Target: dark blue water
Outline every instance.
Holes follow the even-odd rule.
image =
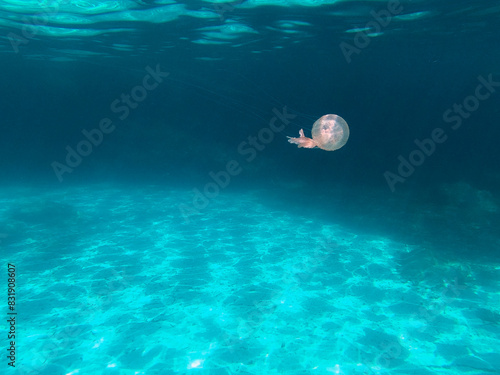
[[[2,321],[12,337],[2,336],[4,373],[38,375],[91,374],[459,374],[500,374],[500,250],[499,214],[500,60],[497,1],[425,1],[237,1],[230,3],[155,1],[8,1],[0,2],[1,129],[0,146],[0,250],[5,270],[14,286],[4,281],[4,301],[14,301]],[[301,148],[287,142],[287,137],[310,136],[315,121],[325,114],[338,114],[349,124],[349,142],[336,151]]]

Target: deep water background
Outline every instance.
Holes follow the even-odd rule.
[[[277,189],[281,197],[289,193],[293,204],[276,200],[275,204],[303,205],[322,211],[331,198],[332,213],[342,209],[343,221],[356,220],[367,230],[381,226],[383,231],[421,237],[426,232],[415,234],[414,208],[424,204],[438,211],[453,203],[453,198],[443,192],[443,184],[464,183],[476,189],[497,192],[500,179],[498,171],[498,92],[494,93],[454,131],[443,119],[443,112],[475,92],[479,76],[500,80],[495,64],[499,59],[499,52],[492,48],[487,34],[477,33],[460,37],[453,35],[430,38],[423,33],[404,37],[371,38],[369,45],[347,63],[338,44],[339,40],[325,32],[323,36],[303,44],[272,51],[272,56],[259,56],[244,47],[234,51],[224,47],[205,47],[172,49],[160,54],[152,52],[134,58],[86,59],[82,61],[60,62],[24,59],[22,53],[4,58],[2,64],[9,73],[1,77],[5,99],[0,103],[2,115],[2,178],[5,183],[32,183],[58,187],[70,184],[109,182],[140,184],[162,184],[200,190],[211,180],[208,173],[224,170],[229,160],[237,160],[244,170],[223,190],[258,188]],[[296,136],[302,126],[309,133],[315,119],[326,113],[336,113],[345,118],[352,130],[348,144],[336,152],[298,149],[286,142],[286,136]],[[116,127],[71,174],[65,173],[60,183],[50,165],[54,161],[64,163],[67,145],[74,148],[83,138],[81,130],[96,128],[103,117],[110,117]],[[383,175],[385,171],[397,172],[399,154],[406,158],[416,147],[413,140],[427,138],[436,127],[443,128],[448,137],[404,183],[397,183],[392,193]],[[142,82],[146,67],[158,65],[170,75],[135,108],[123,122],[109,109],[112,102]],[[239,144],[269,124],[275,107],[281,111],[285,105],[291,113],[301,113],[249,163],[237,150]],[[215,56],[223,56],[223,61],[196,61],[193,56],[209,52]],[[461,202],[465,211],[478,202]],[[360,205],[375,190],[377,198]],[[32,41],[27,47],[41,48],[40,42]],[[390,214],[381,217],[372,214],[385,210]],[[301,184],[301,190],[289,189],[293,185]]]
[[[22,33],[24,17],[33,17],[40,3],[0,2],[0,237],[1,259],[18,267],[19,287],[18,308],[25,324],[18,340],[24,375],[86,373],[120,375],[206,374],[328,374],[498,374],[500,222],[500,58],[497,1],[459,2],[403,1],[404,13],[367,39],[370,43],[347,61],[339,45],[351,43],[372,17],[369,12],[387,8],[385,2],[344,1],[321,6],[312,0],[298,6],[267,0],[268,5],[250,0],[234,4],[226,14],[216,14],[214,4],[199,2],[167,4],[163,1],[60,1],[60,11],[50,15],[48,26],[13,52],[8,33]],[[315,120],[328,113],[341,115],[351,127],[347,145],[333,152],[298,148],[286,140],[303,129],[308,137]],[[82,131],[95,129],[107,117],[116,128],[71,171],[59,179],[53,169],[54,162],[65,163],[68,147],[75,149],[84,138]],[[391,190],[384,175],[398,172],[399,158],[406,158],[439,127],[449,138]],[[123,121],[110,105],[142,84],[150,67],[169,74]],[[297,116],[249,161],[238,149],[285,110]],[[498,83],[456,131],[442,118],[445,113],[476,93],[482,77]],[[213,173],[220,175],[234,160],[242,170],[214,191]]]
[[[500,78],[492,63],[499,60],[498,52],[486,49],[485,41],[450,39],[426,40],[414,39],[380,41],[372,37],[371,44],[347,64],[334,39],[316,40],[306,46],[274,51],[271,59],[255,58],[246,50],[225,54],[225,61],[208,62],[190,59],[189,51],[175,51],[107,64],[102,61],[67,62],[25,61],[20,54],[1,60],[7,74],[1,77],[5,96],[1,104],[3,116],[2,158],[4,179],[40,179],[48,183],[58,183],[50,165],[54,160],[64,162],[66,144],[75,147],[82,138],[81,130],[97,127],[101,118],[110,117],[118,127],[70,174],[65,174],[65,183],[95,179],[135,179],[172,182],[206,177],[206,172],[223,168],[226,160],[237,157],[237,145],[269,124],[274,108],[303,112],[309,117],[300,116],[270,143],[245,172],[233,180],[234,184],[251,182],[265,184],[270,174],[279,179],[308,179],[318,185],[340,181],[365,186],[386,186],[383,174],[387,169],[395,172],[400,154],[406,158],[415,147],[414,139],[428,138],[435,127],[444,128],[449,137],[404,184],[397,184],[397,190],[429,188],[440,183],[463,179],[486,185],[498,182],[495,172],[498,158],[498,99],[495,92],[454,132],[443,120],[443,112],[473,93],[479,83],[478,76]],[[338,113],[346,119],[351,129],[351,137],[346,148],[334,153],[306,150],[294,150],[286,141],[286,136],[295,136],[301,126],[310,130],[315,119],[326,113]],[[158,88],[148,93],[148,97],[122,122],[110,109],[110,103],[142,82],[146,66],[157,66],[171,74]]]

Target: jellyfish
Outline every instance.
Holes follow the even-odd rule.
[[[332,114],[327,114],[318,119],[314,124],[311,132],[312,134],[312,139],[305,137],[303,129],[299,130],[299,138],[288,137],[288,143],[297,144],[299,148],[313,148],[317,147],[327,151],[333,151],[339,149],[345,145],[349,137],[349,128],[345,120],[340,116]]]

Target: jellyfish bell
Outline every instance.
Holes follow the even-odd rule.
[[[345,145],[349,137],[349,128],[345,120],[337,115],[329,114],[323,116],[315,122],[311,131],[313,140],[316,142],[319,148],[329,151],[333,151],[339,149]]]
[[[297,144],[299,148],[313,148],[317,147],[327,151],[333,151],[339,149],[345,145],[349,137],[349,128],[345,120],[340,116],[332,114],[327,114],[318,119],[314,124],[311,132],[312,134],[312,139],[304,136],[304,132],[301,128],[298,138],[288,137],[288,143]]]

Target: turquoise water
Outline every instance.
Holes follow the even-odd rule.
[[[453,258],[454,248],[464,246],[447,235],[438,255],[424,239],[409,243],[363,230],[364,222],[343,226],[340,212],[324,217],[320,208],[276,206],[278,197],[296,200],[304,188],[295,186],[296,192],[283,197],[280,190],[254,190],[222,194],[209,209],[183,222],[174,208],[181,202],[189,202],[192,196],[185,190],[154,186],[122,187],[100,185],[51,190],[33,188],[16,190],[24,198],[10,199],[1,217],[8,217],[6,244],[19,271],[19,373],[38,374],[94,373],[98,374],[281,373],[287,374],[332,373],[357,374],[493,373],[498,371],[498,267],[484,258],[466,262]],[[355,210],[339,201],[327,204],[330,211]],[[495,241],[496,235],[482,240],[484,246]],[[415,208],[421,216],[427,216],[425,208]],[[445,213],[438,221],[450,219]],[[423,224],[414,231],[424,231]],[[470,242],[477,242],[472,232]]]
[[[104,1],[0,1],[1,110],[0,165],[0,253],[5,269],[1,373],[26,375],[313,374],[458,374],[479,375],[500,373],[500,173],[498,165],[500,78],[497,22],[500,9],[496,2],[363,1],[292,1],[178,2],[171,0]],[[325,114],[339,114],[349,125],[349,140],[338,150],[297,148],[287,137],[310,137],[314,122]],[[297,144],[318,145],[306,140]]]

